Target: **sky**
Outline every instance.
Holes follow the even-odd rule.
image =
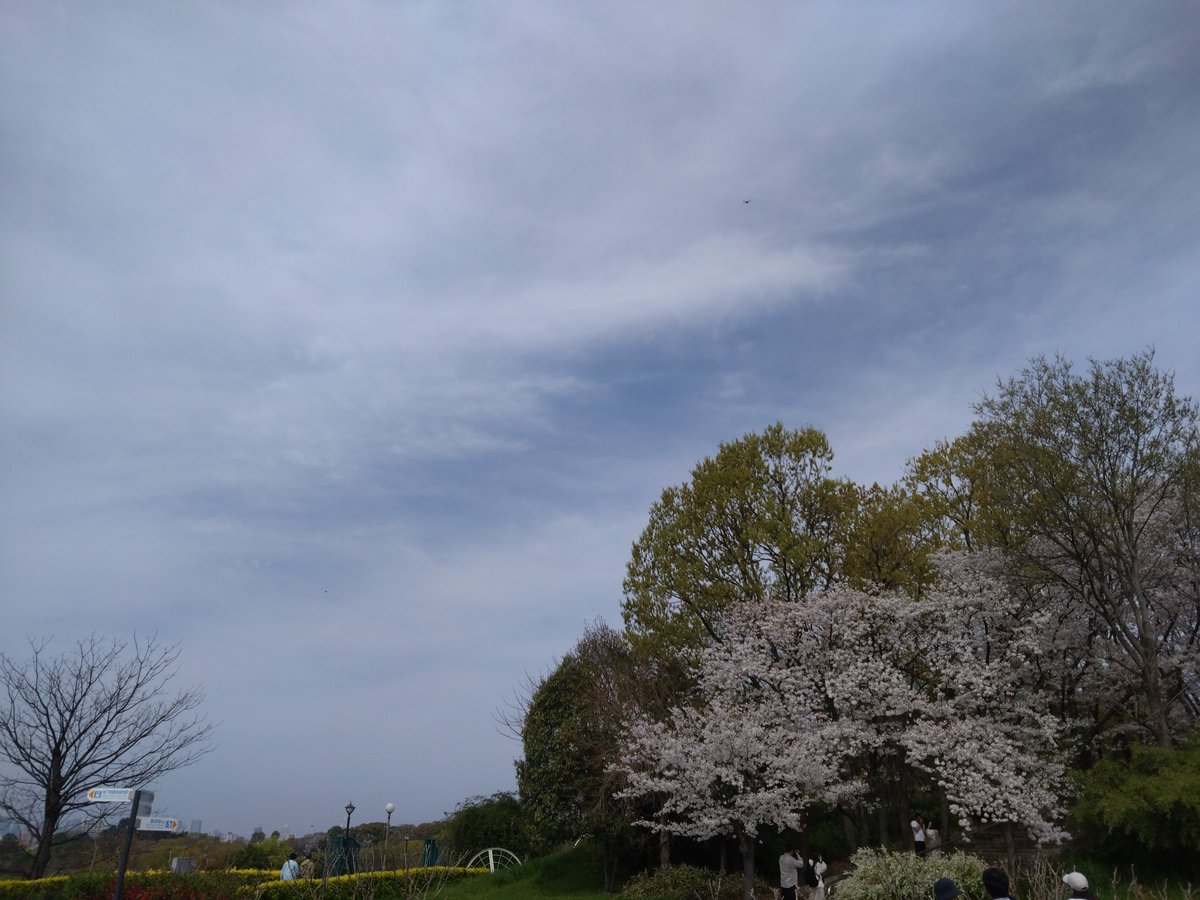
[[[217,737],[210,755],[154,784],[157,811],[217,831],[327,830],[353,801],[356,821],[434,821],[468,797],[512,789],[519,747],[496,719],[600,618],[619,627],[624,568],[653,502],[721,444],[774,423],[824,430],[835,450],[834,474],[866,483],[898,480],[908,458],[969,426],[973,404],[1037,355],[1113,359],[1152,348],[1182,394],[1200,395],[1200,3],[1186,2],[641,2],[71,2],[8,0],[0,11],[0,652],[24,659],[30,637],[48,636],[59,650],[90,634],[179,644],[178,686],[202,685]]]

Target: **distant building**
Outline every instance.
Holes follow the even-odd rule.
[[[202,819],[192,819],[188,831],[194,834],[202,834]]]

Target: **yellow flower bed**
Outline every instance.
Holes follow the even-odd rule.
[[[321,900],[360,900],[364,897],[408,897],[415,888],[421,893],[452,881],[489,874],[489,869],[455,867],[429,867],[404,870],[372,872],[310,880],[279,881],[276,870],[238,869],[177,874],[166,870],[149,870],[126,873],[124,895],[134,900],[197,900],[289,900],[293,898],[317,898]],[[115,878],[114,872],[90,872],[31,880],[0,880],[0,900],[108,900],[112,895]]]

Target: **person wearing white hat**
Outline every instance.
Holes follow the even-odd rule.
[[[1070,897],[1074,900],[1094,900],[1094,894],[1090,891],[1088,882],[1086,878],[1083,874],[1076,871],[1068,873],[1063,876],[1063,881],[1072,891]]]

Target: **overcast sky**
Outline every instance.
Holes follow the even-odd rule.
[[[328,829],[352,800],[357,821],[436,819],[467,797],[512,788],[519,745],[499,732],[494,717],[529,675],[544,674],[598,616],[619,625],[624,566],[653,501],[721,443],[779,421],[828,433],[838,476],[892,483],[913,454],[966,428],[974,401],[1037,354],[1107,359],[1153,348],[1184,394],[1200,395],[1200,5],[1194,2],[499,2],[6,2],[0,21],[0,652],[26,656],[26,636],[150,635],[181,644],[180,684],[203,684],[219,746],[199,764],[156,783],[159,811],[225,831]]]

